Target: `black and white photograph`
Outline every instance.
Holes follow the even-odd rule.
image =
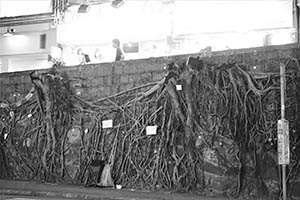
[[[0,0],[0,200],[300,200],[300,0]]]

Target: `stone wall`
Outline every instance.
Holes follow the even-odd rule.
[[[81,66],[62,67],[60,72],[65,72],[70,80],[74,89],[74,92],[86,99],[90,99],[99,98],[114,94],[135,87],[145,84],[158,81],[162,79],[165,73],[163,68],[166,63],[173,62],[181,63],[185,61],[189,55],[178,55],[178,56],[154,58],[136,60],[113,63],[94,64]],[[229,63],[236,62],[249,64],[248,69],[255,72],[278,71],[280,62],[286,62],[291,57],[300,58],[300,50],[299,45],[285,45],[283,46],[278,46],[257,48],[234,50],[215,52],[211,55],[203,58],[205,63],[209,65],[216,65],[224,63]],[[25,94],[29,92],[32,86],[29,76],[30,70],[24,72],[0,74],[0,100],[6,100],[12,103],[17,101],[22,98]],[[78,161],[80,149],[80,136],[81,132],[77,128],[72,128],[67,134],[67,141],[65,144],[65,165],[71,179],[76,179],[76,168],[79,168]],[[211,177],[206,174],[207,182],[218,187],[217,190],[223,190],[225,179],[217,179],[211,175]],[[207,150],[205,156],[210,162],[217,161],[212,158],[216,155]],[[214,172],[206,169],[215,170],[211,165],[204,165],[205,171]],[[81,120],[75,120],[73,125],[82,122]],[[42,74],[49,70],[40,70]],[[91,130],[93,126],[88,129],[82,129],[87,131]],[[201,54],[194,54],[195,58]],[[112,140],[106,144],[110,145]],[[23,125],[18,128],[23,129]],[[31,114],[27,117],[32,118]],[[85,140],[90,142],[90,139]]]
[[[184,62],[189,55],[179,55],[177,56],[163,57],[124,61],[120,62],[93,64],[78,66],[70,66],[61,68],[61,71],[66,72],[76,93],[87,99],[99,98],[111,95],[135,87],[152,82],[161,80],[164,75],[163,66],[167,63],[174,61],[180,63]],[[249,69],[257,72],[264,71],[274,71],[279,70],[279,61],[285,62],[290,57],[300,58],[300,47],[297,43],[288,45],[264,47],[213,52],[210,56],[203,57],[205,63],[212,65],[216,65],[229,62],[245,63],[249,65]],[[16,102],[31,90],[32,85],[29,76],[30,71],[7,73],[0,74],[0,100],[5,100],[11,103]],[[199,54],[192,54],[193,57],[202,56]],[[45,72],[48,70],[40,70],[40,72]]]

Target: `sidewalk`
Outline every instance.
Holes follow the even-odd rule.
[[[46,197],[68,198],[71,199],[104,200],[229,200],[225,197],[208,197],[192,194],[182,194],[167,192],[139,191],[137,190],[123,189],[106,188],[92,187],[87,187],[72,185],[51,184],[47,183],[43,183],[43,184],[35,182],[18,181],[4,180],[0,179],[0,194],[7,195],[20,195]]]

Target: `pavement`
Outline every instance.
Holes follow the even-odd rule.
[[[229,200],[229,198],[223,197],[210,197],[196,194],[186,193],[179,193],[169,192],[140,190],[122,189],[109,188],[91,187],[87,187],[76,185],[67,185],[59,184],[43,183],[23,181],[6,180],[0,179],[0,195],[16,195],[31,196],[44,197],[73,199],[98,200]]]

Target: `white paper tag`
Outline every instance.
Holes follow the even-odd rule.
[[[104,129],[107,128],[112,128],[113,126],[113,120],[106,120],[102,121],[102,126]]]
[[[157,126],[147,126],[146,129],[146,135],[156,135],[157,131]]]
[[[182,85],[176,85],[176,89],[177,91],[181,91],[182,89]]]
[[[6,132],[4,135],[4,139],[6,139],[8,135]]]

